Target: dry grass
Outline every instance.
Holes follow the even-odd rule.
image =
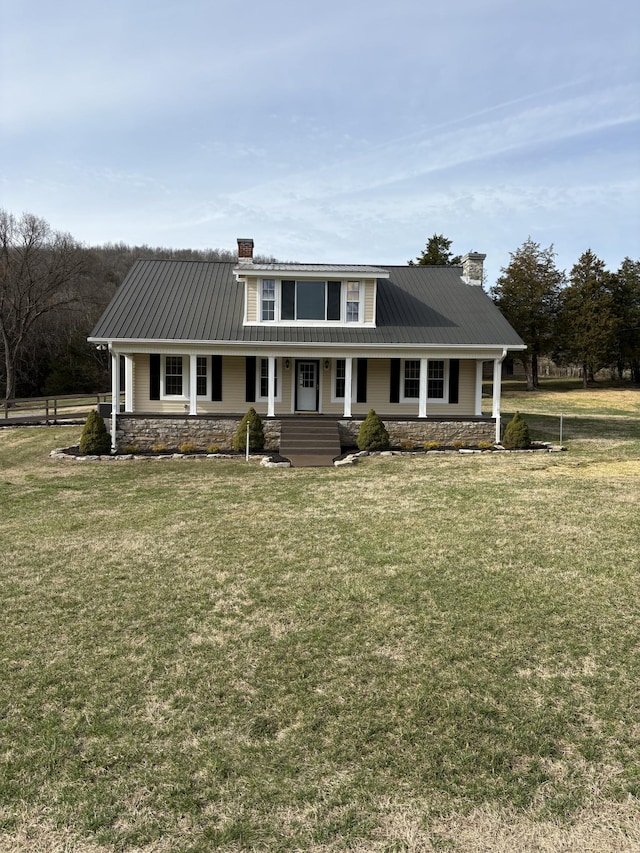
[[[612,439],[575,438],[569,453],[550,455],[413,456],[400,459],[371,458],[357,468],[280,471],[219,461],[77,465],[49,462],[49,448],[73,443],[72,432],[61,430],[0,430],[0,508],[5,560],[0,569],[0,852],[5,853],[143,853],[231,851],[549,851],[631,851],[639,848],[640,661],[639,556],[640,434],[615,431]]]

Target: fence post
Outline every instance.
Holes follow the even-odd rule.
[[[561,412],[560,417],[560,428],[559,439],[559,443],[562,444],[563,440],[563,415]]]

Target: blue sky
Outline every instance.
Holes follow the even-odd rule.
[[[201,0],[62,0],[0,1],[0,206],[14,213],[32,212],[85,243],[123,242],[178,247],[235,249],[237,237],[254,237],[256,252],[304,262],[403,263],[420,253],[431,233],[445,233],[455,252],[486,251],[489,287],[526,237],[556,249],[558,266],[567,270],[588,247],[614,270],[625,256],[640,259],[640,5],[634,0],[536,0],[451,0],[440,3],[417,0],[326,0],[322,3]]]

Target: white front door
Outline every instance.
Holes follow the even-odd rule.
[[[317,393],[318,385],[318,362],[314,361],[297,361],[297,368],[296,399],[296,409],[300,411],[316,411],[318,397]]]

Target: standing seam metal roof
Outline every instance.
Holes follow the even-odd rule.
[[[235,263],[213,261],[137,260],[91,334],[91,339],[116,340],[251,342],[377,344],[404,344],[453,346],[492,345],[521,347],[523,342],[481,287],[464,284],[460,267],[385,266],[390,278],[377,279],[377,306],[376,329],[353,326],[287,326],[265,325],[243,326],[244,308],[244,287],[234,277]],[[303,266],[279,264],[282,273]],[[328,273],[336,265],[310,265]],[[364,271],[379,268],[359,267]]]

